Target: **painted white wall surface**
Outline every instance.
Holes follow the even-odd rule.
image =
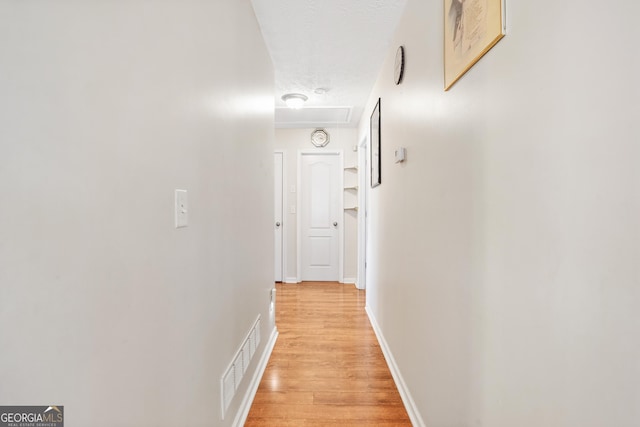
[[[297,213],[291,213],[291,207],[297,207],[297,168],[298,154],[300,150],[312,150],[316,149],[311,143],[310,137],[313,129],[275,129],[275,145],[277,150],[282,150],[286,153],[285,178],[286,182],[285,201],[285,215],[286,263],[284,271],[285,281],[294,281],[298,279],[296,254],[297,248]],[[352,283],[357,275],[357,213],[353,211],[345,211],[344,218],[344,271],[343,278]],[[353,128],[327,128],[330,138],[329,144],[324,148],[317,148],[317,151],[342,149],[344,158],[344,167],[357,165],[357,152],[353,151],[353,147],[358,145],[357,138],[358,130]],[[357,193],[351,190],[344,191],[344,207],[357,206]],[[357,172],[344,171],[344,186],[357,186]],[[291,186],[295,187],[295,193],[291,192]]]
[[[124,426],[231,425],[258,362],[254,359],[224,422],[220,420],[220,378],[259,313],[262,317],[262,352],[275,325],[269,313],[269,291],[273,284],[273,70],[249,0],[194,1],[190,0],[152,2],[133,0],[121,2],[59,0],[54,2],[0,2],[0,244],[0,404],[22,405],[64,404],[69,426]],[[174,229],[174,189],[188,190],[189,227]]]
[[[508,35],[447,92],[443,92],[442,27],[443,2],[410,0],[360,125],[360,136],[368,132],[368,118],[379,96],[382,100],[382,185],[371,190],[369,278],[367,284],[367,303],[382,332],[425,424],[431,427],[458,426],[517,427],[630,427],[640,425],[640,136],[638,111],[640,63],[637,45],[640,29],[635,22],[640,13],[638,2],[555,1],[507,2]],[[392,83],[396,46],[405,45],[407,62],[404,82],[397,87]],[[392,152],[401,145],[407,148],[407,162],[395,165]]]

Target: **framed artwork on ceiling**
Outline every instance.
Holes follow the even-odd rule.
[[[445,91],[450,89],[465,73],[505,35],[505,0],[444,0],[444,83]]]
[[[371,147],[370,151],[371,155],[370,161],[371,165],[371,187],[373,188],[381,184],[381,120],[380,109],[381,99],[379,98],[370,119],[370,139]]]

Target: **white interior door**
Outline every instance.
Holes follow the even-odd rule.
[[[340,257],[342,216],[342,158],[339,152],[319,154],[301,153],[299,190],[300,204],[300,237],[301,281],[340,281]]]
[[[275,282],[283,282],[283,215],[284,203],[283,198],[284,188],[283,169],[284,165],[282,152],[275,152],[274,154],[275,200],[274,224],[275,236]]]

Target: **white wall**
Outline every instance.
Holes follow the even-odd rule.
[[[274,326],[268,310],[269,290],[273,285],[273,161],[273,69],[248,0],[129,2],[82,1],[0,2],[0,244],[0,401],[4,404],[37,405],[53,403],[64,405],[69,426],[121,426],[230,425],[242,399],[236,398],[225,421],[220,421],[219,379],[259,313],[262,317],[262,352]],[[174,229],[173,202],[175,188],[189,190],[189,228]],[[237,394],[242,397],[256,366],[254,362]]]
[[[290,214],[290,207],[297,205],[297,158],[300,150],[312,150],[316,148],[309,142],[313,129],[275,129],[275,148],[284,152],[286,161],[285,170],[286,187],[285,192],[285,214],[286,264],[284,270],[284,279],[288,282],[294,282],[299,279],[297,271],[297,235],[296,231],[297,223],[297,214]],[[353,211],[345,211],[344,218],[344,269],[343,279],[351,283],[357,278],[357,214]],[[357,134],[357,129],[349,128],[327,128],[330,138],[330,142],[325,149],[339,149],[343,151],[344,167],[357,165],[357,152],[353,152],[353,147],[358,145]],[[344,207],[357,206],[357,194],[352,191],[344,191]],[[345,170],[344,175],[344,186],[357,186],[357,174]],[[295,186],[296,193],[290,192],[291,186]]]
[[[640,425],[640,198],[640,133],[637,129],[640,67],[636,44],[640,31],[635,23],[640,7],[634,2],[565,1],[507,2],[508,35],[448,92],[443,91],[442,34],[443,3],[410,0],[361,122],[360,135],[367,133],[369,116],[378,97],[382,97],[382,185],[371,191],[371,253],[367,300],[426,426],[553,427],[628,427]],[[393,85],[393,59],[398,45],[405,45],[407,59],[405,81],[399,86]],[[393,164],[393,149],[407,146],[407,163]]]

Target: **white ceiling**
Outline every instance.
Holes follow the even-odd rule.
[[[323,127],[340,125],[353,127],[357,125],[370,92],[379,72],[406,0],[252,0],[253,5],[275,68],[276,127]],[[302,110],[288,110],[281,98],[285,93],[302,93],[309,98]],[[327,89],[326,93],[318,95],[315,91],[320,88]]]

